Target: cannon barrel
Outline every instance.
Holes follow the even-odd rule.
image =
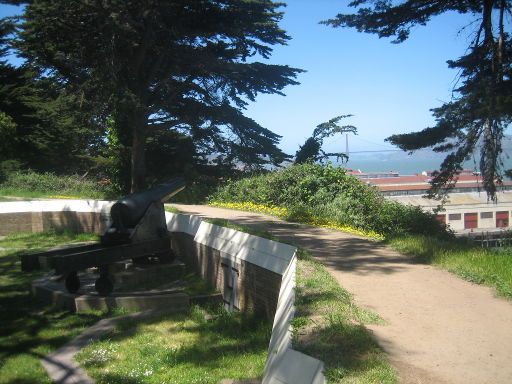
[[[185,188],[185,181],[181,178],[176,178],[169,182],[157,186],[149,190],[129,195],[118,200],[111,208],[112,227],[119,229],[125,229],[134,228],[139,222],[146,212],[150,205],[154,202],[164,202]]]

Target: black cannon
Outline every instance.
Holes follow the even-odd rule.
[[[57,274],[65,280],[66,289],[71,293],[76,293],[80,287],[80,282],[77,272],[92,267],[98,267],[100,276],[95,283],[96,292],[105,297],[113,291],[113,282],[109,272],[109,266],[114,263],[132,258],[136,262],[144,262],[150,257],[155,257],[165,263],[174,261],[174,256],[170,247],[170,238],[167,228],[163,203],[186,187],[183,179],[179,178],[146,191],[129,195],[122,198],[111,206],[111,223],[102,236],[100,243],[55,250],[22,256],[22,270],[30,270],[44,268],[53,268]]]

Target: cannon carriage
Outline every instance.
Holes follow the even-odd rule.
[[[78,272],[90,268],[98,268],[99,276],[95,283],[95,288],[99,295],[106,296],[110,294],[114,287],[114,282],[111,276],[111,264],[131,259],[135,262],[145,262],[150,258],[156,258],[162,263],[170,263],[175,259],[170,246],[170,237],[167,228],[163,203],[186,187],[183,179],[178,178],[149,190],[123,197],[113,204],[110,211],[111,223],[103,234],[99,243],[78,246],[26,255],[21,256],[22,270],[27,271],[38,269],[54,269],[56,276],[64,281],[67,291],[74,294],[79,290],[81,285]]]

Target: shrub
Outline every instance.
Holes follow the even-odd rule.
[[[432,214],[425,213],[419,207],[407,206],[384,199],[377,189],[346,173],[343,169],[328,165],[308,163],[292,166],[273,172],[239,180],[227,182],[210,197],[210,201],[229,203],[237,203],[250,202],[263,205],[285,207],[288,212],[286,219],[303,222],[327,221],[349,226],[369,232],[375,232],[388,236],[403,234],[446,234],[444,228],[437,222]]]
[[[77,175],[56,175],[52,173],[38,173],[30,171],[17,171],[7,174],[4,181],[0,184],[0,188],[4,190],[18,191],[23,192],[23,191],[45,195],[70,196],[94,198],[104,198],[110,194],[108,186],[104,186],[93,180],[81,177]]]

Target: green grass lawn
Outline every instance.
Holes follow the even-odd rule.
[[[142,321],[125,320],[108,336],[84,349],[77,357],[88,373],[100,383],[218,383],[222,378],[245,379],[262,377],[272,327],[266,320],[247,315],[226,313],[221,310],[207,310],[195,307],[190,314],[172,314]],[[357,307],[349,294],[329,274],[323,266],[301,250],[298,262],[297,281],[297,314],[293,324],[294,332],[294,347],[325,362],[328,383],[397,383],[396,374],[387,361],[386,355],[378,346],[364,325],[382,321],[376,314]],[[11,235],[0,241],[0,357],[0,384],[50,383],[49,379],[38,360],[57,348],[105,315],[98,312],[79,314],[53,310],[37,304],[28,294],[29,283],[40,273],[25,273],[20,270],[19,253],[25,250],[37,250],[63,243],[95,239],[94,235],[82,235],[47,233]],[[217,224],[223,224],[239,230],[252,231],[228,222],[212,220]],[[258,236],[270,237],[266,232],[257,231]]]
[[[29,283],[41,273],[31,273],[21,272],[18,254],[26,250],[40,250],[59,244],[96,239],[96,235],[86,234],[77,235],[69,233],[42,233],[40,234],[19,234],[8,236],[0,242],[0,384],[10,384],[51,383],[40,363],[39,359],[57,348],[78,334],[85,328],[96,322],[100,317],[101,313],[71,314],[66,311],[56,311],[38,304],[29,294]]]
[[[189,314],[171,314],[139,322],[129,321],[121,322],[114,331],[101,341],[91,344],[79,353],[76,358],[98,384],[163,383],[190,384],[188,383],[217,384],[223,378],[241,379],[262,378],[272,326],[265,319],[239,314],[230,314],[222,310],[213,311],[213,315],[205,316],[208,312],[196,306]]]
[[[498,294],[508,298],[512,298],[512,248],[483,249],[461,239],[441,240],[433,237],[421,236],[405,236],[389,240],[389,245],[398,251],[416,258],[422,262],[426,262],[447,270],[467,280],[495,288]]]

